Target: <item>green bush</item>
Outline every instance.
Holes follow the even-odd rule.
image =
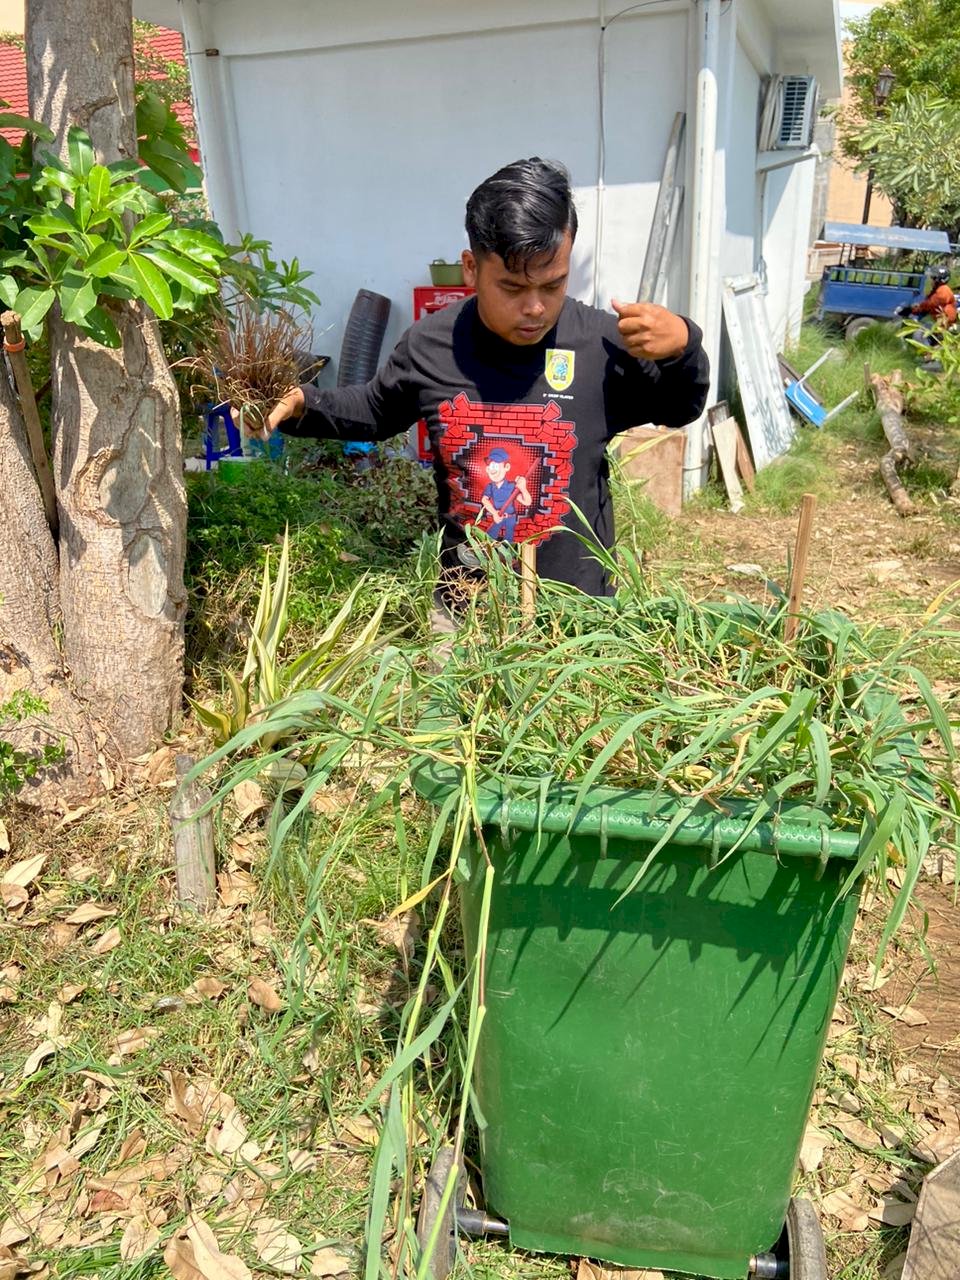
[[[35,750],[22,750],[4,738],[0,738],[0,800],[7,800],[15,796],[28,779],[34,778],[40,769],[63,760],[65,755],[63,743],[54,744],[48,743]],[[28,717],[47,714],[49,707],[43,700],[25,690],[19,690],[0,706],[0,729],[5,725],[18,723]]]
[[[188,656],[194,667],[209,658],[221,666],[231,653],[246,648],[245,618],[252,615],[260,587],[266,551],[281,544],[285,527],[289,529],[290,591],[288,604],[291,645],[309,646],[311,636],[329,624],[348,589],[366,570],[383,571],[368,580],[357,612],[371,614],[401,568],[416,572],[411,554],[436,523],[435,489],[429,475],[407,459],[388,459],[382,466],[358,475],[338,447],[305,450],[297,446],[290,449],[290,465],[315,468],[288,475],[274,463],[253,466],[229,484],[214,473],[188,473],[189,518],[185,579],[192,598],[188,629]]]

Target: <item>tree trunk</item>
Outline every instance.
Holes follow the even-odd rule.
[[[64,652],[78,689],[113,735],[122,756],[136,756],[157,742],[178,712],[182,692],[185,595],[182,574],[185,549],[186,508],[176,392],[153,319],[126,303],[117,319],[124,343],[119,351],[100,347],[56,320],[51,325],[55,443],[54,470],[60,505],[60,594],[64,623]]]
[[[49,328],[52,373],[54,468],[60,515],[60,599],[63,621],[63,650],[76,688],[112,736],[121,754],[130,757],[147,750],[170,724],[180,704],[183,672],[183,629],[186,599],[182,576],[186,525],[178,402],[153,315],[142,306],[119,302],[113,312],[123,343],[117,351],[98,346],[52,314]],[[75,124],[89,132],[99,162],[105,164],[136,156],[131,0],[27,0],[26,43],[30,113],[52,129],[59,154],[67,155],[67,130]]]
[[[50,808],[61,799],[69,803],[90,794],[98,785],[96,741],[84,708],[69,688],[54,635],[60,619],[57,576],[57,557],[29,454],[22,420],[4,369],[0,363],[0,570],[0,706],[15,692],[24,689],[47,701],[49,714],[0,728],[0,736],[21,750],[36,751],[47,743],[64,742],[65,761],[28,782],[20,798]]]

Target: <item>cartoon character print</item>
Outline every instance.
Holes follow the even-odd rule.
[[[493,405],[473,402],[463,393],[440,405],[438,412],[442,431],[438,450],[448,478],[451,499],[450,516],[463,527],[473,523],[496,539],[513,543],[544,535],[561,523],[569,508],[569,488],[577,439],[573,422],[563,420],[561,408],[552,400],[545,404]]]

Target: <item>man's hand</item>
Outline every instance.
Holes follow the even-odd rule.
[[[624,304],[614,299],[612,305],[619,318],[619,331],[625,348],[634,357],[655,360],[669,359],[679,356],[687,345],[689,335],[686,321],[663,307],[649,303]]]
[[[247,428],[247,434],[251,437],[266,442],[277,429],[281,423],[295,417],[301,416],[305,408],[305,402],[302,389],[297,385],[284,394],[268,415],[262,427],[253,427]]]

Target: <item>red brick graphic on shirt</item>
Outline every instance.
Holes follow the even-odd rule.
[[[544,535],[561,523],[569,508],[569,489],[573,468],[573,453],[577,443],[574,424],[563,419],[561,407],[552,399],[544,404],[490,405],[470,401],[464,393],[440,404],[438,413],[442,430],[439,442],[440,457],[447,474],[451,500],[450,514],[463,528],[472,523],[494,536],[517,542]],[[499,500],[499,524],[489,509]],[[499,481],[499,487],[490,488],[492,481]],[[482,501],[485,491],[488,495],[488,505]],[[488,461],[493,454],[495,465]]]

